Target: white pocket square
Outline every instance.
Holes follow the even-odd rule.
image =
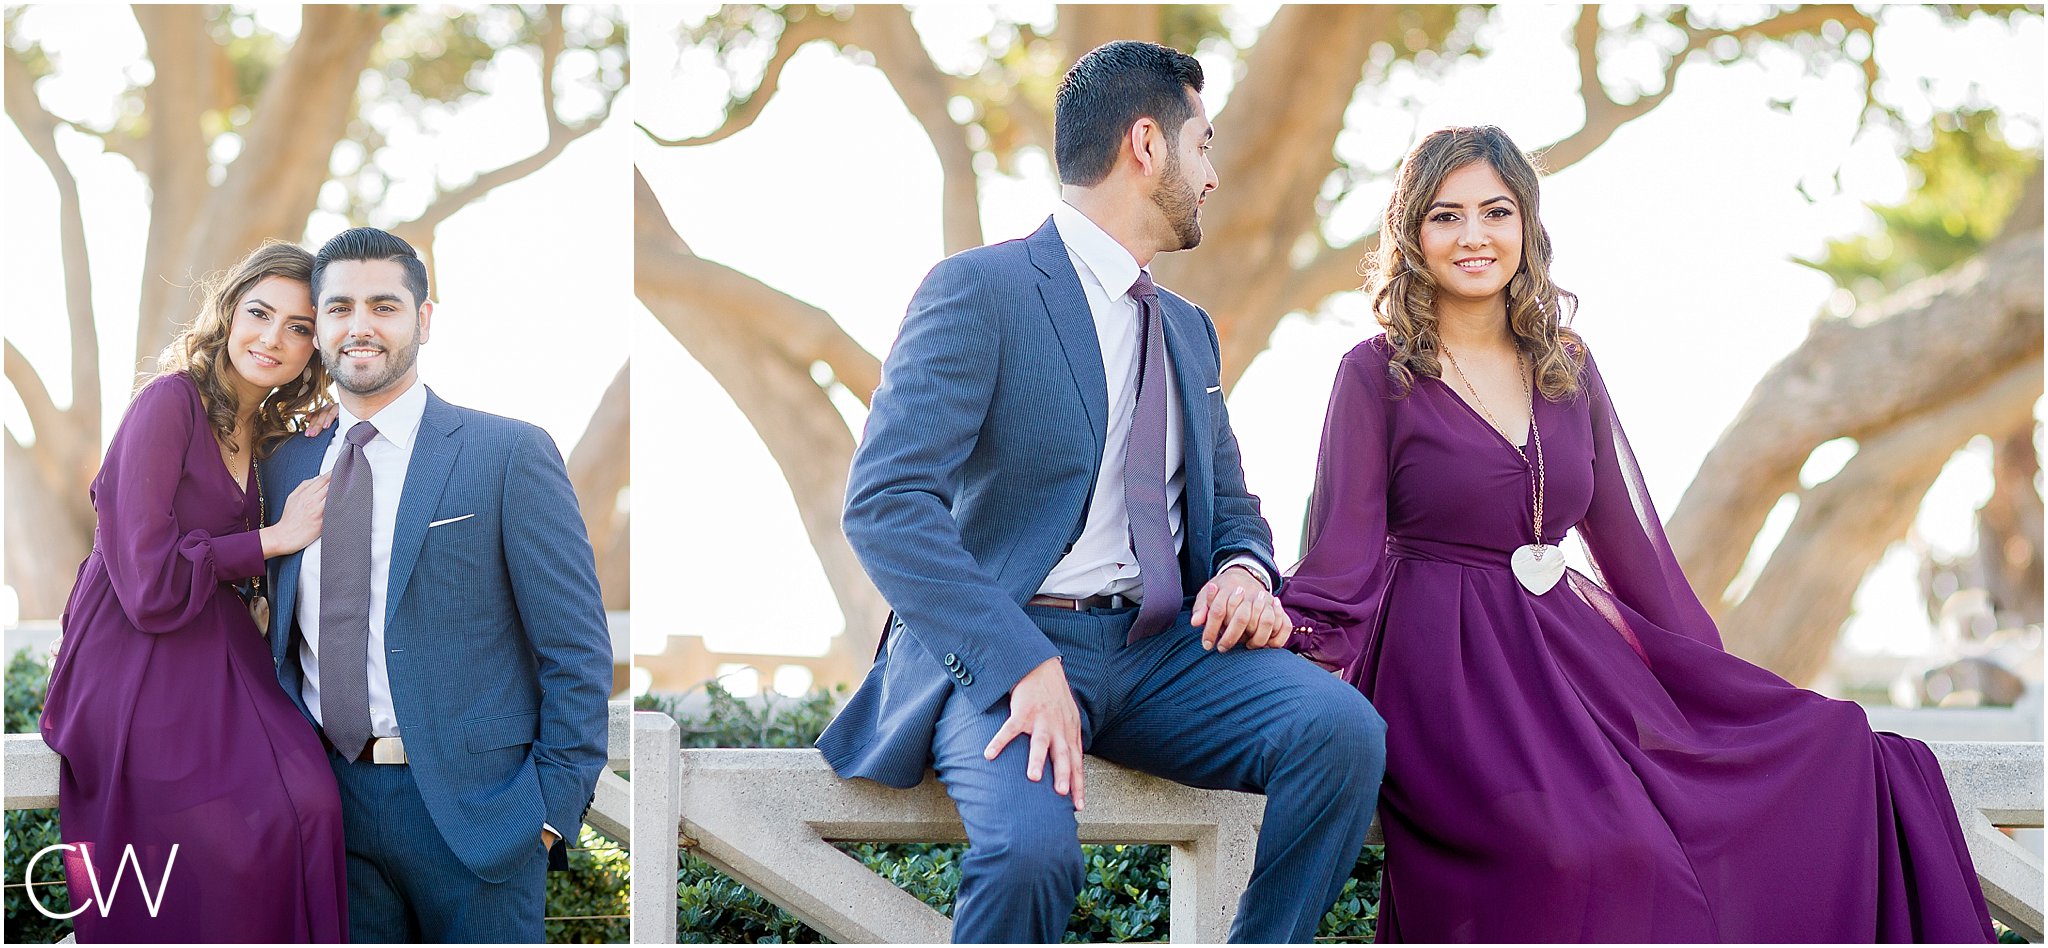
[[[1211,386],[1207,388],[1205,393],[1211,394],[1220,392],[1220,385],[1215,386]]]
[[[456,517],[430,522],[428,528],[436,527],[469,519],[477,515],[473,513]]]

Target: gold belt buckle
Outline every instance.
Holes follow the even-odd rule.
[[[407,764],[408,760],[402,739],[397,737],[375,739],[372,745],[372,764]]]

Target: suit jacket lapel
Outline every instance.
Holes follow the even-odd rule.
[[[1205,333],[1201,330],[1190,307],[1162,293],[1160,298],[1167,348],[1182,409],[1183,435],[1183,462],[1188,474],[1186,482],[1188,491],[1208,491],[1212,482],[1213,442],[1214,424],[1210,417],[1207,386],[1210,356]]]
[[[409,463],[394,529],[387,585],[385,626],[388,639],[393,627],[393,620],[419,556],[431,517],[438,506],[462,444],[456,433],[461,426],[460,414],[430,390]]]
[[[1052,220],[1048,219],[1026,242],[1030,258],[1043,275],[1038,288],[1047,313],[1053,324],[1092,427],[1097,458],[1102,455],[1106,439],[1108,401],[1106,375],[1092,312],[1066,249]]]

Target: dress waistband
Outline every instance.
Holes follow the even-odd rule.
[[[1385,546],[1388,555],[1401,558],[1434,561],[1471,568],[1508,571],[1513,551],[1414,537],[1407,537],[1389,534]]]

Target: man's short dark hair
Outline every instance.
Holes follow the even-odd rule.
[[[311,272],[311,289],[316,307],[320,305],[322,280],[327,266],[337,261],[368,261],[389,260],[398,262],[404,270],[406,288],[413,294],[415,307],[428,301],[429,288],[426,268],[413,247],[399,236],[374,227],[356,227],[341,232],[326,242],[317,253]]]
[[[1061,184],[1092,186],[1101,182],[1113,168],[1124,133],[1141,117],[1153,118],[1164,131],[1169,147],[1177,147],[1181,127],[1195,112],[1187,91],[1201,92],[1205,79],[1198,60],[1177,50],[1150,42],[1123,40],[1107,43],[1086,54],[1068,70],[1055,95],[1055,158]]]

